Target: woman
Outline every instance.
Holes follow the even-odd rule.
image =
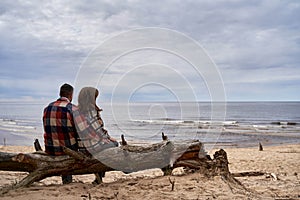
[[[104,129],[104,124],[99,112],[103,111],[96,105],[96,100],[100,92],[96,88],[90,87],[85,87],[81,89],[78,98],[78,106],[73,112],[74,121],[77,131],[79,137],[78,142],[79,151],[83,152],[85,155],[92,156],[101,151],[105,149],[118,146],[118,142],[113,138],[109,135],[106,129]],[[97,178],[93,183],[99,184],[102,180],[102,177],[104,177],[104,172],[95,174]]]
[[[118,142],[114,138],[110,137],[106,129],[104,129],[104,125],[103,121],[100,116],[101,109],[96,105],[96,100],[100,92],[96,88],[90,87],[85,87],[81,89],[78,98],[78,109],[73,112],[74,118],[74,122],[75,122],[79,138],[78,143],[80,151],[88,155],[92,155],[101,151],[107,148],[114,147],[118,146]]]

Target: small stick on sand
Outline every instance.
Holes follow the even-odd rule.
[[[263,147],[261,143],[259,141],[259,151],[263,151]]]
[[[121,137],[121,141],[122,139],[121,144],[123,146],[127,145],[127,141],[125,139],[124,135],[122,133]]]
[[[175,181],[175,180],[174,178],[173,182],[169,176],[169,182],[170,182],[172,186],[171,191],[174,191]]]
[[[164,136],[164,132],[162,132],[162,139],[163,141],[167,141],[168,139],[168,138],[165,134]]]
[[[118,200],[118,196],[119,192],[115,192],[114,195],[116,200]]]
[[[35,139],[34,144],[35,150],[38,151],[43,151],[40,144],[38,139]]]

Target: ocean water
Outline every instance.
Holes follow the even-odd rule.
[[[143,103],[114,104],[108,103],[99,104],[103,108],[102,116],[106,128],[111,136],[119,139],[121,134],[124,134],[126,139],[130,142],[139,142],[144,143],[161,141],[161,133],[164,132],[170,140],[186,140],[197,139],[201,141],[208,147],[218,146],[222,147],[229,146],[242,147],[257,146],[259,141],[264,145],[273,145],[295,143],[300,143],[300,102],[227,102],[225,106],[226,110],[218,110],[214,113],[211,108],[215,105],[208,102],[187,102],[183,103],[173,102],[145,102]],[[48,103],[36,103],[0,102],[0,145],[33,145],[33,142],[37,137],[43,145],[43,134],[42,117],[43,109]]]

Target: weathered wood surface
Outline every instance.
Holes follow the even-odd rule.
[[[39,181],[47,177],[72,174],[88,174],[116,170],[127,172],[131,172],[153,168],[170,169],[177,167],[185,167],[198,170],[203,174],[212,175],[223,175],[229,173],[227,156],[225,151],[221,150],[216,152],[213,159],[206,155],[202,143],[198,141],[163,141],[163,142],[146,146],[141,146],[127,145],[119,147],[107,149],[96,154],[91,158],[86,156],[81,153],[73,151],[69,149],[65,149],[66,156],[50,156],[40,151],[26,154],[20,153],[12,153],[0,152],[0,170],[29,172],[29,175],[14,186],[14,188],[28,186],[34,182]]]

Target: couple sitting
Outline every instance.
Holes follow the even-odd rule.
[[[91,156],[96,153],[107,148],[118,146],[118,142],[113,138],[109,136],[108,132],[104,128],[104,124],[100,115],[101,109],[96,104],[96,100],[100,92],[96,88],[90,87],[86,87],[81,90],[78,97],[78,106],[73,105],[71,102],[73,98],[73,87],[68,84],[63,84],[60,89],[60,98],[54,102],[50,103],[44,110],[43,121],[44,128],[45,134],[44,132],[45,151],[50,155],[57,156],[64,155],[63,147],[69,148],[75,151],[82,151],[86,156]],[[63,175],[62,180],[64,184],[72,182],[72,175]],[[100,181],[104,174],[99,173],[95,175],[98,177],[96,183]]]

